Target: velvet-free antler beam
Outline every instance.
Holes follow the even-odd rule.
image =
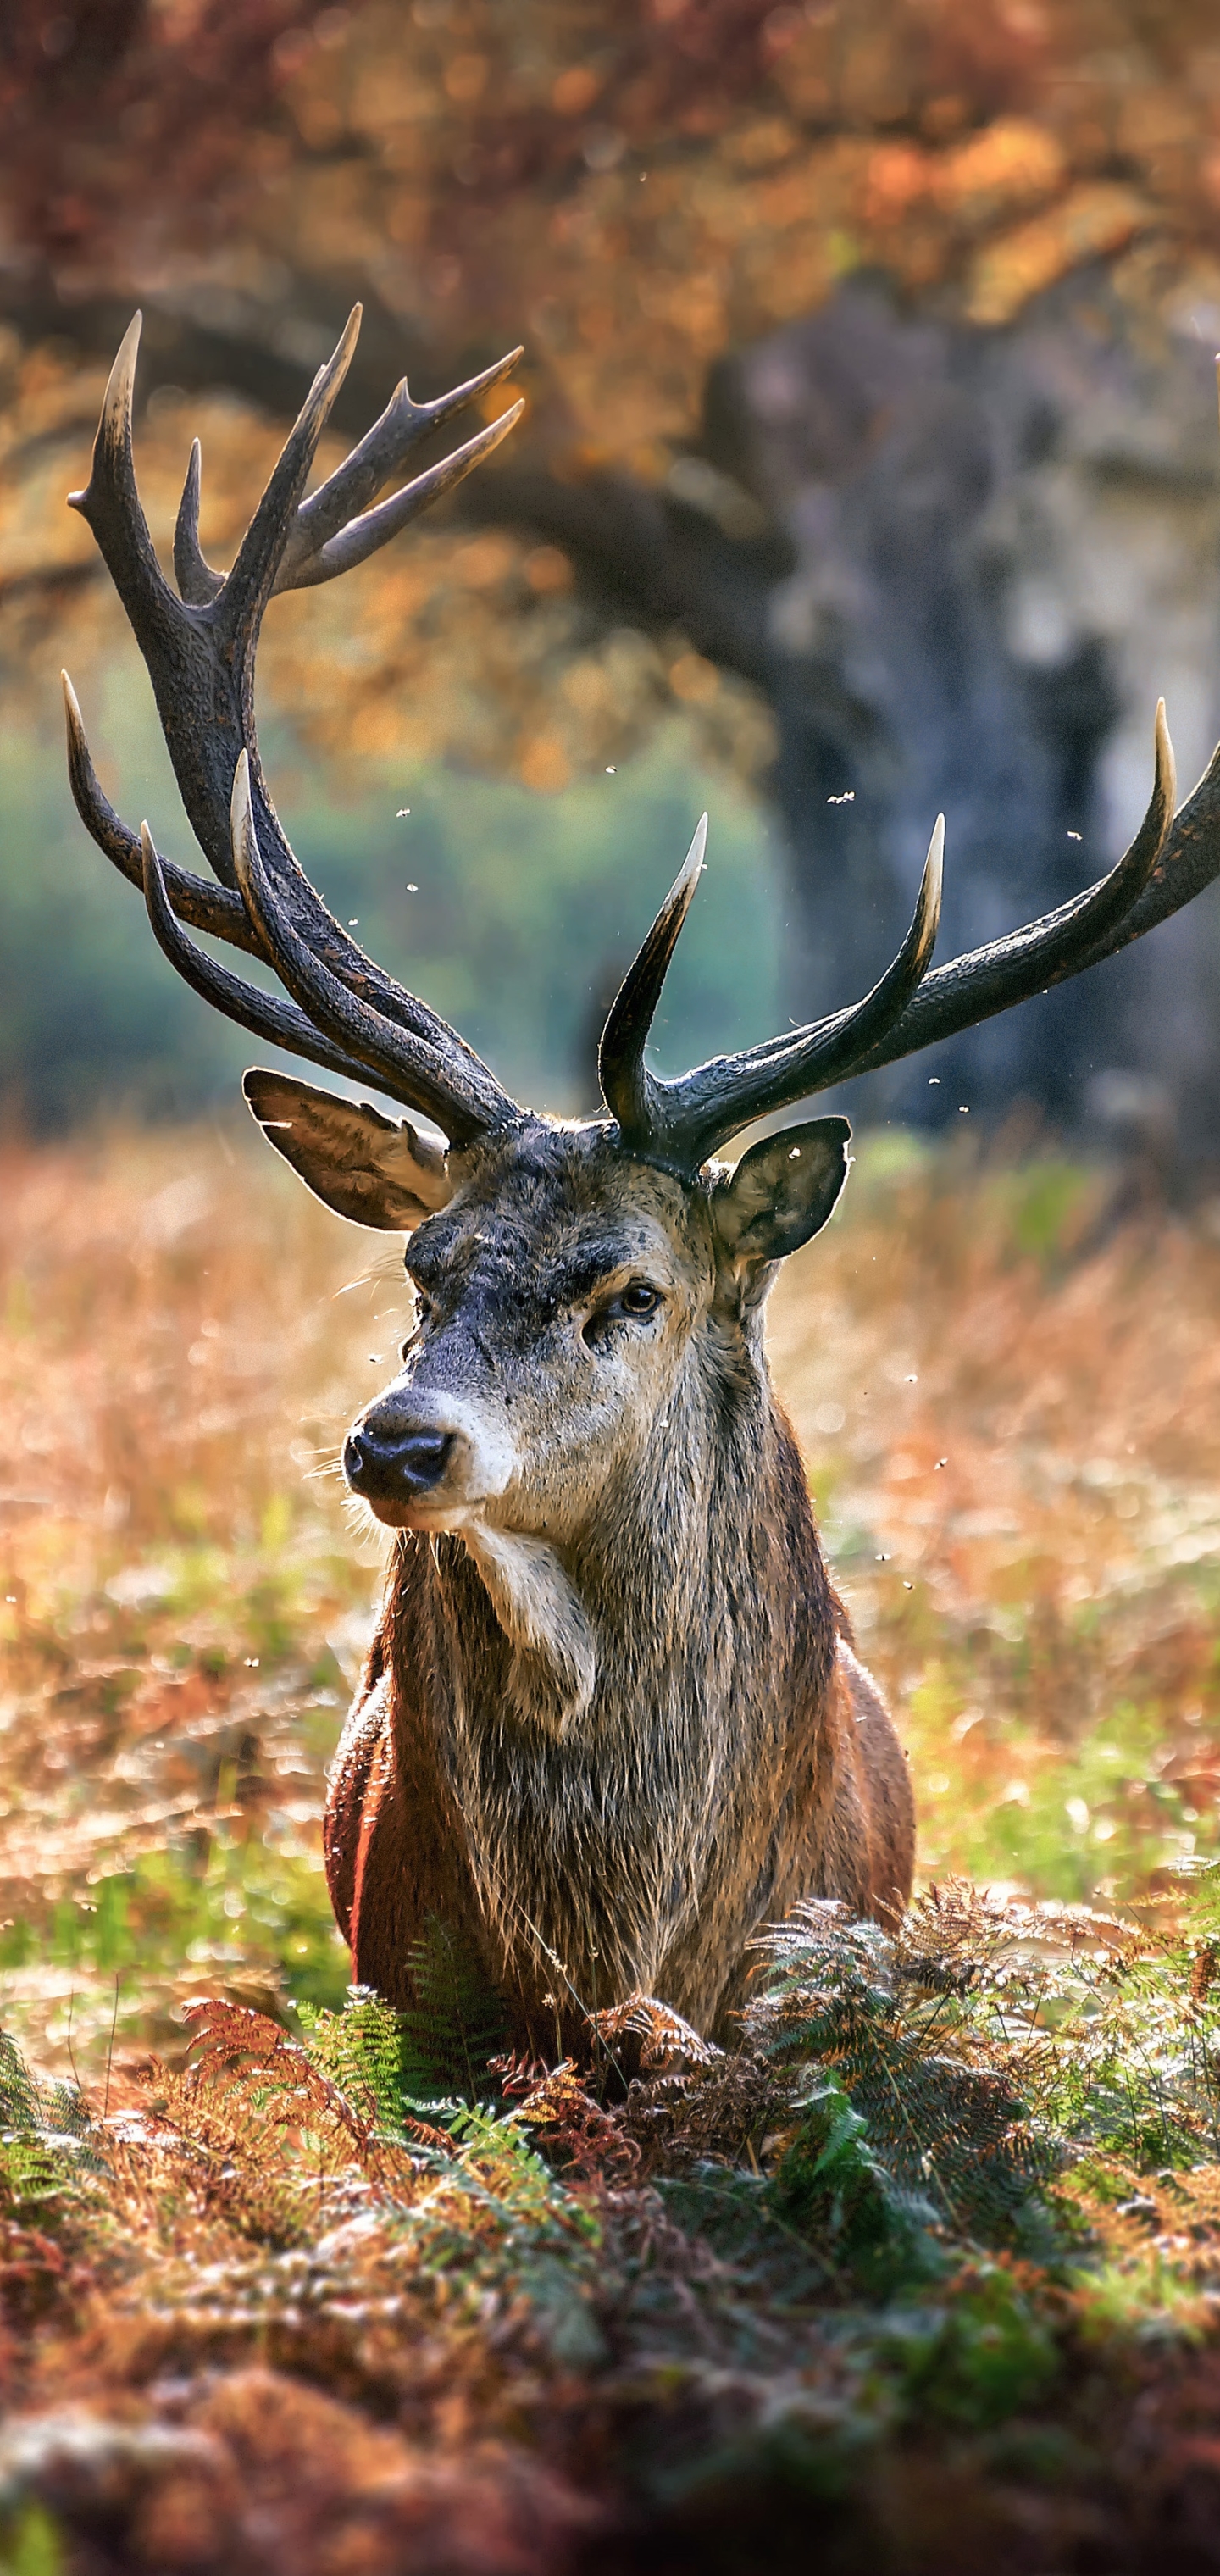
[[[152,931],[167,958],[192,989],[225,1015],[261,1038],[351,1079],[364,1080],[365,1068],[313,1027],[297,1006],[246,982],[187,938],[170,899],[164,866],[145,822],[140,836],[145,902]]]
[[[698,839],[612,1009],[600,1050],[604,1091],[628,1147],[689,1176],[723,1142],[752,1122],[868,1069],[896,1060],[1020,1001],[1109,954],[1137,933],[1128,928],[1164,852],[1173,814],[1176,769],[1162,701],[1155,720],[1155,779],[1148,812],[1130,847],[1108,876],[1057,911],[928,974],[940,907],[943,817],[933,834],[916,911],[904,945],[887,973],[864,1001],[795,1032],[710,1062],[668,1082],[657,1079],[644,1067],[643,1050],[667,965],[697,881],[703,845]],[[1210,873],[1220,872],[1219,848]]]
[[[1115,955],[1189,903],[1220,875],[1220,749],[1180,813],[1173,815],[1175,784],[1173,756],[1161,701],[1157,711],[1157,780],[1146,818],[1130,848],[1106,880],[1038,921],[952,961],[930,974],[897,1023],[854,1066],[857,1074],[877,1070],[977,1024]],[[1114,901],[1102,906],[1108,890]]]
[[[683,1175],[693,1173],[718,1144],[768,1111],[828,1086],[899,1016],[926,970],[936,936],[942,895],[944,818],[939,817],[931,839],[914,916],[902,948],[875,988],[857,1005],[813,1026],[709,1063],[669,1082],[654,1077],[644,1066],[644,1048],[666,968],[692,896],[701,866],[706,817],[685,865],[614,1004],[603,1035],[599,1059],[605,1097],[618,1120],[624,1144]]]
[[[88,486],[70,499],[93,529],[145,657],[186,811],[219,883],[215,890],[188,872],[158,861],[157,885],[179,918],[274,963],[272,944],[243,900],[233,856],[229,811],[235,777],[242,766],[269,908],[283,950],[305,949],[316,961],[318,976],[349,995],[352,1024],[382,1033],[386,1059],[361,1048],[356,1061],[390,1093],[437,1116],[455,1141],[518,1122],[521,1113],[471,1047],[434,1011],[371,960],[330,912],[300,867],[284,835],[259,764],[253,705],[254,665],[261,619],[273,591],[327,580],[365,558],[493,451],[521,413],[518,403],[457,451],[376,506],[370,506],[419,439],[492,390],[515,362],[518,351],[432,404],[415,404],[403,382],[371,431],[309,500],[303,498],[317,446],[355,345],[361,315],[357,306],[330,361],[317,374],[227,576],[206,565],[198,544],[199,454],[193,447],[176,534],[177,596],[160,570],[138,495],[133,460],[132,405],[140,316],[134,318],[116,359],[105,395]],[[78,809],[99,846],[126,877],[148,889],[146,855],[99,788],[74,694],[65,680],[71,778]],[[191,981],[231,1015],[269,1034],[266,997],[192,951]],[[161,941],[183,970],[189,944]],[[337,1041],[323,1030],[324,1061],[334,1062]],[[418,1090],[404,1095],[397,1086],[409,1076]]]

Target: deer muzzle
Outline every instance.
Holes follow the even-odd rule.
[[[380,1439],[368,1428],[348,1434],[344,1452],[344,1469],[350,1486],[375,1505],[381,1501],[412,1501],[432,1491],[442,1479],[454,1445],[454,1434],[425,1429],[396,1441]]]
[[[439,1528],[459,1526],[504,1489],[513,1463],[504,1441],[478,1407],[455,1398],[439,1402],[405,1388],[391,1389],[368,1409],[347,1435],[343,1452],[344,1477],[353,1492],[368,1503],[378,1518],[390,1526]]]

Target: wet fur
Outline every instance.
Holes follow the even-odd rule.
[[[888,1715],[855,1653],[818,1546],[799,1452],[770,1387],[760,1335],[764,1268],[725,1261],[709,1196],[637,1168],[624,1198],[623,1165],[549,1143],[501,1198],[497,1172],[482,1167],[428,1231],[462,1284],[442,1367],[464,1396],[491,1372],[504,1402],[544,1341],[572,1228],[605,1201],[630,1223],[659,1213],[701,1289],[666,1381],[661,1431],[603,1459],[586,1509],[562,1460],[546,1534],[513,1532],[511,1496],[489,1534],[403,1532],[397,1544],[383,1619],[334,1769],[327,1819],[327,1871],[357,1977],[397,2001],[408,1993],[407,1953],[431,1912],[462,1928],[510,2000],[521,2040],[543,2049],[587,2007],[639,1988],[665,1998],[702,2029],[728,2035],[751,1931],[805,1895],[834,1895],[867,1914],[903,1904],[910,1890],[915,1820],[906,1766]]]

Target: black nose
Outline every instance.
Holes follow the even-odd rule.
[[[348,1434],[344,1447],[343,1464],[348,1484],[360,1495],[372,1501],[409,1501],[431,1490],[440,1482],[454,1444],[454,1435],[433,1429],[379,1434],[367,1425]]]

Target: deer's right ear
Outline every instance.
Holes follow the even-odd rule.
[[[354,1223],[381,1230],[410,1232],[449,1200],[453,1189],[442,1150],[418,1136],[408,1121],[396,1122],[366,1103],[354,1103],[277,1072],[253,1068],[243,1078],[243,1094],[268,1140],[326,1205]]]

